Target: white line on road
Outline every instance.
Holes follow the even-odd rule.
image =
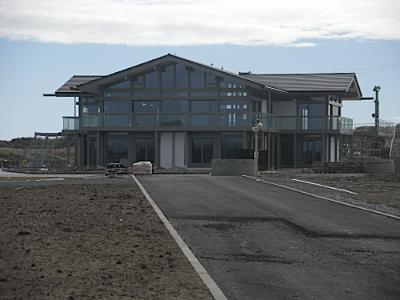
[[[400,220],[400,217],[375,210],[359,206],[336,200],[321,196],[307,192],[294,188],[283,185],[268,181],[264,180],[251,176],[245,175],[241,175],[244,177],[250,179],[252,179],[258,182],[262,182],[276,186],[290,190],[297,192],[314,197],[332,202],[347,206],[377,214],[391,218],[398,220]]]
[[[197,273],[209,290],[214,298],[214,299],[219,300],[227,300],[227,298],[199,261],[180,236],[155,202],[147,192],[143,186],[136,177],[135,175],[130,175],[134,181],[139,187],[143,194],[150,204],[173,238],[183,253],[192,265]]]
[[[306,183],[308,184],[322,187],[335,190],[352,194],[356,195],[358,193],[347,190],[333,187],[325,185],[312,182],[298,179],[292,179],[292,180],[297,182]]]

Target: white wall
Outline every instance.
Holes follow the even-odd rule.
[[[330,160],[331,162],[335,162],[336,161],[335,152],[335,139],[336,138],[332,137],[330,139]]]
[[[161,133],[160,138],[160,166],[164,168],[170,168],[172,167],[173,157],[173,133],[169,132],[165,133]]]
[[[167,132],[165,133],[161,133],[160,138],[160,166],[164,168],[179,167],[185,167],[185,138],[184,133],[177,133]]]
[[[174,133],[174,166],[177,167],[185,167],[185,137],[184,133]]]

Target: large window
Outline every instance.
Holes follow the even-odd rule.
[[[162,108],[163,112],[174,113],[181,113],[188,112],[188,101],[184,100],[164,100],[162,104],[163,107]]]
[[[96,113],[100,112],[100,109],[97,102],[93,99],[87,98],[83,98],[82,101],[82,113]]]
[[[198,113],[216,112],[217,110],[217,101],[191,101],[191,112]]]
[[[303,140],[301,143],[301,161],[303,165],[311,165],[313,161],[321,161],[321,156],[322,158],[321,151],[321,140],[319,139],[314,139],[312,140]]]
[[[134,101],[134,111],[137,112],[159,112],[160,110],[160,101]]]
[[[204,88],[204,72],[197,70],[195,70],[191,72],[191,88]]]
[[[154,162],[155,154],[155,146],[154,139],[150,138],[144,138],[142,139],[136,139],[136,161],[149,161]]]
[[[247,100],[221,100],[220,103],[220,111],[223,112],[247,112],[248,110],[248,104]]]
[[[104,103],[104,112],[107,113],[129,113],[131,110],[131,101],[123,100],[105,100]]]
[[[192,141],[192,163],[197,164],[210,164],[213,156],[213,140],[208,138],[193,138]]]
[[[298,128],[304,130],[319,130],[323,128],[323,107],[322,103],[299,103],[297,108],[298,110]]]
[[[176,67],[176,88],[188,88],[188,72],[185,66],[180,64],[177,64]]]
[[[115,162],[120,162],[123,160],[127,160],[128,156],[128,134],[126,133],[110,133],[108,134],[107,145],[107,159],[108,163]]]
[[[174,65],[170,65],[170,66],[165,67],[165,69],[162,73],[162,87],[165,88],[174,88],[175,86],[175,67]]]
[[[153,88],[158,88],[160,87],[159,82],[159,72],[157,71],[153,71],[155,72],[147,73],[145,76],[145,87],[148,88],[155,89]]]
[[[227,135],[222,138],[222,158],[225,159],[243,159],[252,158],[251,155],[251,151],[247,149],[243,149],[243,137],[240,135]]]

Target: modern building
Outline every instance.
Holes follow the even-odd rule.
[[[232,73],[220,68],[199,63],[173,55],[168,54],[147,62],[104,76],[73,76],[52,95],[58,97],[73,97],[78,113],[73,117],[64,117],[63,134],[75,138],[75,164],[81,167],[94,168],[113,162],[130,163],[147,160],[162,168],[182,167],[186,168],[209,167],[212,158],[253,158],[254,138],[252,129],[258,117],[263,124],[259,136],[260,154],[260,168],[273,169],[284,167],[308,167],[315,161],[338,161],[341,156],[341,142],[344,135],[352,134],[352,120],[341,116],[344,101],[361,99],[361,92],[355,73],[275,74]]]

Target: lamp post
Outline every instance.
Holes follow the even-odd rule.
[[[254,175],[258,176],[259,174],[258,170],[259,166],[258,167],[259,152],[258,137],[258,133],[262,128],[262,123],[261,123],[259,118],[257,118],[256,121],[255,126],[252,127],[252,131],[254,132],[255,145],[254,150],[255,170],[256,174]]]
[[[372,115],[375,119],[375,128],[378,133],[379,129],[379,96],[380,86],[375,86],[373,90],[375,93],[375,101],[374,99],[375,107],[375,111]]]

